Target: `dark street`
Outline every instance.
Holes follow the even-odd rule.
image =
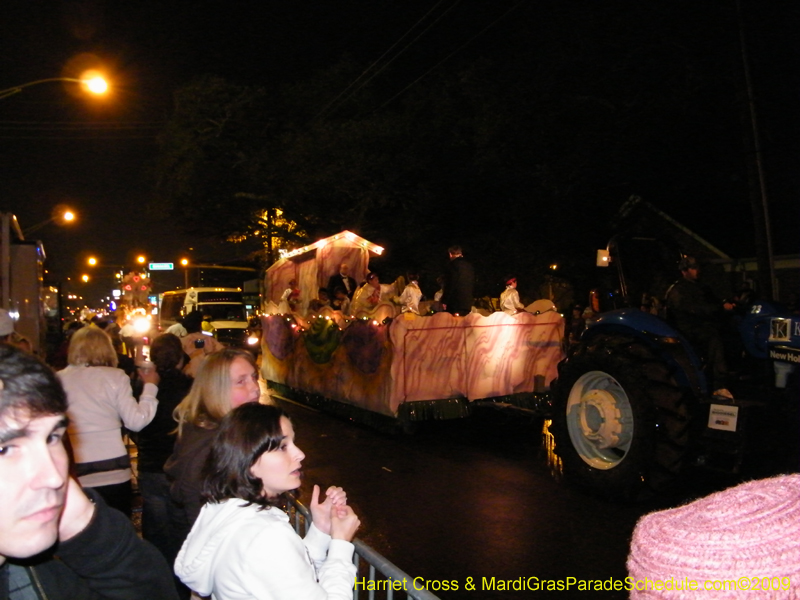
[[[485,410],[465,420],[424,424],[414,436],[389,435],[293,404],[281,403],[294,419],[298,445],[305,451],[303,501],[307,502],[313,483],[342,485],[362,522],[359,536],[413,577],[422,577],[431,582],[457,582],[458,590],[434,591],[440,598],[511,598],[534,593],[530,591],[499,591],[499,581],[535,578],[542,580],[618,580],[622,583],[626,575],[625,564],[630,535],[639,515],[666,506],[667,499],[639,505],[620,505],[589,497],[557,483],[549,474],[540,445],[541,422]],[[627,591],[581,592],[574,587],[568,592],[557,592],[558,597],[627,598]],[[495,589],[483,589],[484,580],[495,578]],[[471,576],[475,591],[464,589]]]

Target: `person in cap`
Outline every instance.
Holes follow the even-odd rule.
[[[669,288],[666,294],[666,301],[668,318],[706,360],[714,396],[732,400],[733,396],[728,389],[728,370],[724,352],[724,347],[720,333],[720,320],[724,310],[730,310],[734,307],[729,304],[724,304],[716,298],[708,287],[699,282],[699,264],[693,256],[685,256],[679,263],[681,278]]]
[[[512,315],[525,311],[524,305],[520,302],[520,298],[517,289],[517,278],[509,275],[506,279],[506,287],[500,296],[500,309],[507,314]]]

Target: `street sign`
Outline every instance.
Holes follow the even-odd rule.
[[[153,271],[160,270],[174,270],[174,263],[149,263],[149,270]]]

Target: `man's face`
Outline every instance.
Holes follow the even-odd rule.
[[[340,274],[346,277],[349,273],[349,267],[346,263],[342,263],[340,266]]]
[[[33,556],[51,547],[57,541],[59,521],[63,508],[68,479],[68,458],[62,441],[66,430],[66,419],[64,415],[48,415],[31,418],[27,413],[13,410],[7,412],[0,420],[0,511],[0,565],[7,557],[22,558]]]
[[[683,271],[683,275],[685,279],[692,281],[698,280],[699,270],[697,266],[690,266],[685,270]]]

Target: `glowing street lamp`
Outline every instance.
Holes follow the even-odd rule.
[[[183,258],[180,260],[180,264],[184,267],[184,288],[188,288],[189,287],[188,282],[188,271],[189,261],[187,258]]]
[[[42,79],[33,81],[2,90],[0,90],[0,99],[6,98],[21,92],[24,89],[36,85],[51,82],[74,82],[82,84],[87,90],[94,94],[100,95],[106,93],[108,89],[108,83],[101,77],[96,75],[92,77],[81,79],[82,78],[59,77]]]
[[[95,76],[90,79],[83,81],[89,91],[95,94],[104,94],[108,89],[108,84],[103,78],[99,76]]]
[[[88,274],[83,274],[81,278],[84,283],[88,283],[90,279],[90,278]]]
[[[62,206],[56,206],[50,218],[23,230],[23,236],[28,235],[55,221],[62,221],[65,223],[70,223],[76,220],[76,216],[75,212]]]

